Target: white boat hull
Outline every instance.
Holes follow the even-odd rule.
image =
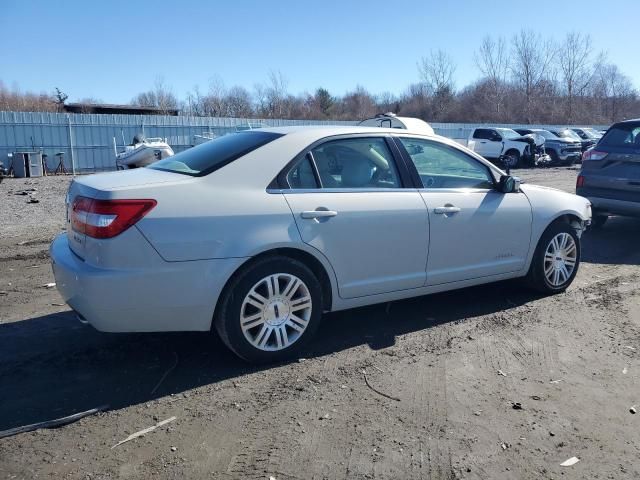
[[[145,142],[133,146],[121,153],[117,154],[116,159],[118,165],[123,167],[132,168],[144,167],[157,161],[174,155],[172,148],[167,144],[163,142],[153,142],[149,143]]]

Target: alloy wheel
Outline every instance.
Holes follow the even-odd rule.
[[[577,246],[575,241],[569,233],[561,232],[553,237],[547,246],[544,257],[544,273],[547,280],[552,287],[560,287],[570,279],[576,266],[577,258]]]
[[[240,323],[242,331],[247,341],[254,347],[264,351],[278,351],[287,348],[299,339],[304,333],[311,318],[312,306],[312,298],[308,287],[302,280],[294,275],[286,273],[277,273],[268,276],[257,282],[249,291],[244,298],[240,312]]]

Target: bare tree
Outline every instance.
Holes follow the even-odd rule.
[[[401,97],[399,102],[401,106],[402,112],[405,115],[417,117],[429,121],[431,116],[431,111],[428,92],[424,83],[416,83],[410,85]]]
[[[567,34],[562,44],[558,50],[557,59],[562,78],[563,87],[567,96],[567,105],[566,118],[568,123],[573,122],[574,110],[574,98],[578,95],[582,95],[587,87],[593,79],[593,71],[590,57],[592,48],[590,35],[584,35],[578,32],[572,32]]]
[[[598,63],[594,78],[591,96],[599,100],[600,106],[600,111],[605,121],[612,122],[623,119],[632,106],[635,97],[635,93],[630,79],[621,73],[616,65],[608,63]]]
[[[254,85],[256,109],[259,114],[268,118],[287,118],[290,114],[290,109],[287,108],[290,103],[288,100],[287,86],[288,82],[284,76],[280,71],[270,71],[269,76],[268,83],[258,83]]]
[[[453,101],[455,92],[454,75],[456,68],[454,61],[447,53],[441,50],[431,51],[427,57],[423,57],[417,66],[422,79],[433,101],[435,111],[436,119],[442,119]]]
[[[287,91],[288,81],[280,71],[271,71],[269,74],[269,82],[266,88],[267,106],[267,116],[275,118],[284,118],[289,115],[286,109],[287,103]]]
[[[339,118],[358,120],[369,118],[375,115],[378,109],[376,105],[375,100],[371,94],[362,86],[357,86],[355,90],[346,94],[340,101],[339,109],[340,113]]]
[[[203,97],[201,93],[198,85],[193,87],[193,91],[187,93],[187,95],[185,104],[184,113],[191,116],[204,116],[203,103]]]
[[[536,91],[550,73],[556,50],[551,40],[543,40],[540,35],[536,35],[533,31],[523,30],[512,38],[512,50],[510,68],[514,81],[523,91],[525,98],[525,118],[528,123],[533,123],[532,104]]]
[[[490,98],[494,106],[496,116],[499,117],[501,113],[501,108],[505,100],[505,93],[507,89],[507,77],[509,68],[507,47],[504,38],[500,37],[495,40],[490,36],[485,36],[478,50],[474,55],[476,64],[486,80]]]
[[[138,94],[131,102],[132,105],[151,107],[156,107],[163,113],[170,113],[170,111],[178,109],[179,102],[174,94],[168,86],[166,86],[162,77],[158,77],[152,90]]]
[[[0,81],[0,111],[40,111],[53,112],[58,109],[53,96],[45,93],[21,92],[17,85],[14,85],[11,90],[6,87],[2,81]]]
[[[252,101],[251,94],[244,88],[239,86],[235,86],[227,91],[226,97],[227,111],[230,116],[240,118],[252,116],[254,114],[252,106]]]
[[[204,115],[208,116],[221,117],[227,116],[229,114],[228,109],[228,105],[226,99],[226,89],[223,81],[219,76],[215,76],[210,79],[208,92],[206,96],[202,98]]]
[[[401,108],[401,102],[395,95],[390,92],[384,92],[376,96],[376,102],[378,106],[379,111],[384,113],[389,112],[398,113]]]

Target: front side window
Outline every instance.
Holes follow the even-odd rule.
[[[474,131],[473,138],[476,139],[487,139],[487,140],[492,138],[492,131],[487,129],[477,129]]]
[[[172,156],[151,164],[148,168],[184,174],[194,176],[201,176],[210,173],[282,136],[281,134],[252,130],[229,134],[212,140],[184,151]]]
[[[493,188],[493,180],[487,167],[459,150],[451,146],[428,140],[404,137],[399,137],[417,170],[424,188],[462,188],[489,189]]]
[[[375,188],[401,188],[401,184],[393,156],[384,138],[347,138],[349,139],[332,140],[313,148],[310,152],[317,169],[322,188],[370,189]]]

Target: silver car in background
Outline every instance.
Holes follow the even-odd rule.
[[[254,362],[278,361],[298,353],[317,329],[323,313],[525,276],[531,286],[548,294],[565,291],[576,275],[580,261],[580,235],[592,217],[588,200],[550,188],[523,185],[471,151],[446,138],[403,130],[368,127],[290,127],[250,130],[220,137],[144,168],[75,178],[68,192],[68,231],[55,239],[50,250],[58,290],[81,320],[107,332],[194,331],[216,330],[226,345],[242,358]]]

